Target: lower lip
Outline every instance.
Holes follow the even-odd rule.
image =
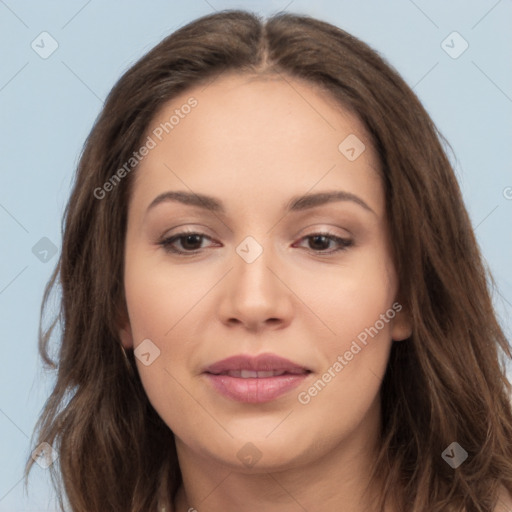
[[[226,375],[217,375],[206,373],[208,380],[219,393],[229,398],[240,402],[251,403],[262,403],[274,400],[284,394],[300,385],[309,374],[286,374],[279,376],[264,378],[243,378],[233,377]]]

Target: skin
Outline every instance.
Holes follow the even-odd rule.
[[[148,134],[193,95],[199,103],[142,161],[137,170],[128,211],[124,279],[128,316],[119,334],[124,347],[131,350],[149,337],[161,353],[148,367],[136,360],[144,388],[156,411],[174,433],[184,484],[175,503],[177,511],[256,511],[281,512],[339,510],[354,512],[373,511],[375,488],[364,492],[376,451],[380,417],[379,390],[393,342],[406,339],[412,330],[405,308],[389,321],[308,404],[301,404],[296,397],[319,379],[365,328],[372,326],[397,300],[398,279],[391,256],[383,185],[378,173],[378,159],[359,119],[339,107],[328,95],[297,79],[229,74],[217,78],[211,85],[190,89],[168,103],[151,124]],[[247,404],[230,400],[213,389],[201,372],[204,366],[233,355],[271,352],[305,366],[312,371],[304,384],[273,401],[261,404]],[[286,213],[284,207],[292,196],[339,189],[357,195],[371,210],[349,200],[328,203],[303,211]],[[155,197],[164,192],[177,190],[212,195],[224,202],[225,215],[176,202],[164,202],[145,212]],[[195,243],[199,250],[194,256],[180,256],[166,251],[159,241],[181,232],[185,228],[207,235]],[[365,152],[350,162],[337,147],[351,133],[366,144]],[[248,236],[252,236],[264,250],[252,264],[241,258],[235,248]],[[354,244],[328,256],[324,254],[338,247],[335,241],[316,242],[306,236],[325,230]],[[262,457],[251,468],[243,464],[236,455],[248,441],[258,449]],[[183,240],[174,242],[175,247],[184,251]]]

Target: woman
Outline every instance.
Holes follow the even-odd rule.
[[[57,382],[38,424],[38,443],[47,442],[59,456],[52,468],[72,511],[291,511],[300,510],[387,511],[503,511],[512,505],[512,413],[505,361],[512,353],[493,311],[482,261],[454,174],[432,121],[410,88],[378,54],[356,38],[329,24],[306,17],[279,14],[265,22],[243,11],[226,11],[196,20],[165,39],[130,69],[114,87],[86,143],[66,213],[61,260],[45,292],[45,303],[58,278],[62,289],[61,321],[63,328]],[[40,336],[41,356],[51,365],[47,350],[51,328]]]

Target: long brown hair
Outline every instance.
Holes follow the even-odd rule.
[[[130,189],[136,167],[101,200],[93,192],[109,180],[137,150],[156,112],[177,94],[226,72],[273,74],[304,79],[330,93],[335,103],[356,113],[366,127],[380,159],[393,252],[400,283],[400,294],[413,320],[413,335],[404,342],[394,343],[381,389],[382,415],[380,447],[371,470],[372,481],[383,480],[380,507],[395,501],[400,509],[411,512],[490,511],[497,502],[500,485],[512,492],[512,387],[506,376],[506,358],[512,359],[511,348],[495,317],[489,291],[490,279],[483,263],[454,173],[443,146],[444,140],[414,93],[392,67],[370,47],[339,28],[306,16],[279,14],[264,21],[249,12],[225,11],[198,19],[171,34],[129,69],[112,89],[84,147],[64,219],[61,257],[44,294],[41,319],[53,290],[60,284],[61,293],[60,312],[49,328],[40,328],[40,352],[45,362],[57,372],[57,381],[36,426],[37,443],[49,442],[60,456],[51,468],[62,508],[66,499],[74,512],[156,511],[158,495],[170,506],[181,481],[173,434],[148,402],[136,369],[132,351],[125,360],[118,335],[119,321],[127,316],[123,285],[123,253]],[[441,455],[454,440],[469,453],[467,460],[454,470]],[[51,333],[58,322],[63,329],[55,363],[49,355]],[[34,462],[28,460],[26,476]]]

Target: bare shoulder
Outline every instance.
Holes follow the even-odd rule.
[[[493,512],[512,512],[512,495],[502,486],[499,496],[498,503]]]

